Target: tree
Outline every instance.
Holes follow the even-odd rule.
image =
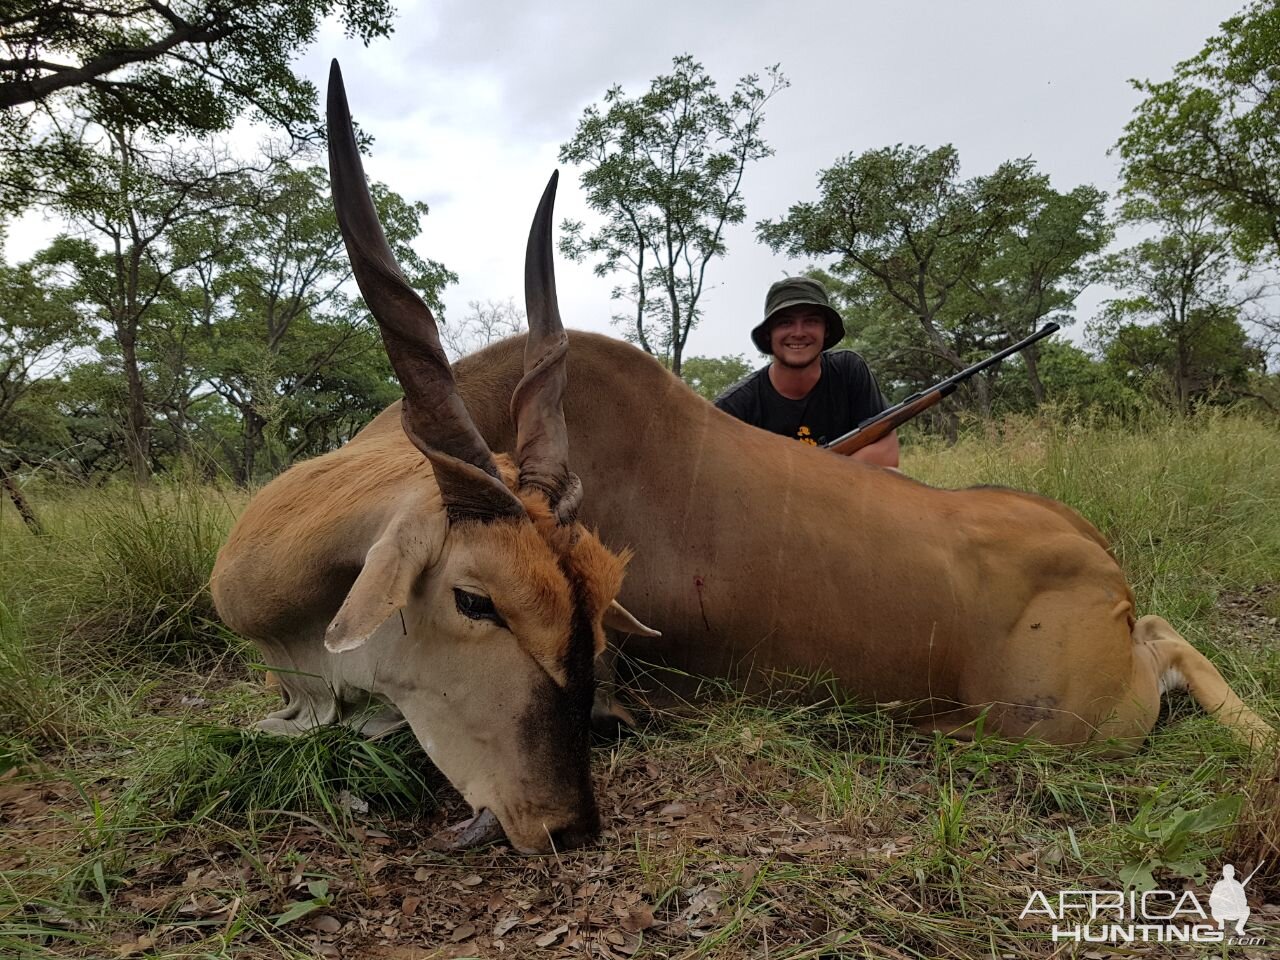
[[[586,167],[581,177],[590,209],[606,218],[603,227],[588,237],[583,222],[565,221],[561,250],[576,261],[595,256],[597,276],[621,273],[627,279],[613,290],[613,298],[634,303],[634,314],[615,318],[646,352],[664,358],[678,375],[688,335],[700,318],[699,306],[709,262],[725,253],[724,228],[745,220],[742,184],[747,165],[773,153],[761,136],[765,104],[788,83],[776,65],[766,70],[767,88],[756,74],[742,77],[728,97],[721,96],[702,65],[686,55],[673,59],[673,72],[653,79],[647,93],[630,99],[618,85],[605,92],[603,106],[592,105],[585,110],[572,139],[560,147],[560,161]]]
[[[964,293],[979,278],[998,245],[1024,218],[1040,184],[1030,160],[1007,161],[988,176],[960,181],[958,152],[949,145],[934,150],[899,145],[847,156],[819,174],[819,200],[793,205],[784,219],[758,223],[760,240],[793,256],[837,257],[829,271],[853,284],[856,299],[875,300],[877,292],[916,320],[926,337],[927,348],[956,372],[990,351],[1006,337],[970,309],[958,309]],[[971,380],[983,414],[990,412],[987,378],[980,374]]]
[[[297,441],[288,434],[297,428],[314,440],[317,412],[308,408],[308,400],[327,404],[330,398],[318,382],[324,377],[332,388],[342,377],[331,371],[352,365],[364,367],[362,356],[371,351],[383,384],[391,375],[376,336],[370,336],[364,310],[343,291],[352,274],[329,194],[328,176],[323,169],[278,167],[262,178],[255,191],[259,202],[238,212],[226,229],[233,242],[225,247],[202,233],[203,241],[214,246],[192,261],[203,265],[195,305],[198,321],[206,331],[208,384],[241,416],[242,440],[236,475],[247,483],[257,472],[257,458],[268,442],[268,430],[275,430],[286,460]],[[438,292],[457,277],[436,261],[422,259],[410,246],[428,209],[424,203],[409,203],[379,183],[370,188],[385,231],[405,276],[437,312],[443,312]],[[371,389],[384,395],[375,375]]]
[[[126,387],[125,440],[135,478],[141,483],[149,476],[151,427],[147,393],[138,354],[140,332],[152,314],[173,291],[177,277],[197,259],[211,254],[169,242],[183,223],[199,219],[212,221],[240,202],[243,170],[212,150],[184,151],[176,147],[150,147],[140,143],[135,132],[118,127],[103,130],[106,148],[93,154],[92,163],[57,170],[56,206],[83,230],[83,237],[63,236],[50,248],[49,257],[68,266],[74,277],[74,289],[81,302],[90,306],[116,343]],[[220,244],[229,244],[225,231],[206,223],[209,234],[222,237]]]
[[[357,326],[347,335],[342,356],[335,361],[321,366],[313,376],[296,384],[287,382],[289,397],[274,425],[276,435],[282,447],[285,463],[302,457],[318,455],[341,446],[379,413],[402,395],[402,389],[393,375],[375,325],[365,323]]]
[[[1025,207],[995,236],[993,252],[974,275],[965,282],[970,303],[958,305],[980,316],[1012,342],[1028,337],[1049,316],[1064,325],[1070,322],[1075,299],[1093,278],[1085,263],[1104,248],[1114,234],[1105,213],[1106,194],[1091,186],[1080,186],[1065,194],[1052,189],[1047,176],[1031,175]],[[1037,369],[1042,343],[1034,343],[1020,352],[1034,406],[1045,402],[1045,388]]]
[[[1276,68],[1280,39],[1280,5],[1273,0],[1258,0],[1240,14],[1221,23],[1221,33],[1209,39],[1199,54],[1176,65],[1171,79],[1159,82],[1135,81],[1135,87],[1146,95],[1117,145],[1123,164],[1123,175],[1129,192],[1162,195],[1171,192],[1200,202],[1226,230],[1237,254],[1248,261],[1280,257],[1280,72]]]
[[[729,387],[748,376],[752,371],[752,367],[743,355],[730,355],[721,357],[690,357],[685,361],[681,376],[692,389],[707,400],[712,401]]]
[[[1096,358],[1088,351],[1063,340],[1051,338],[1042,342],[1037,370],[1047,394],[1051,396],[1060,414],[1096,413],[1108,416],[1129,416],[1142,408],[1146,385],[1129,376],[1113,364]],[[1002,368],[997,382],[996,401],[1000,408],[1015,412],[1029,412],[1037,406],[1027,374],[1029,367],[1014,364]]]
[[[49,265],[41,256],[17,266],[0,265],[0,447],[5,446],[7,428],[13,424],[15,409],[35,385],[55,372],[76,348],[91,344],[95,338],[95,330],[77,310],[69,291],[55,282]]]
[[[516,306],[514,299],[509,298],[505,301],[469,301],[469,313],[458,323],[441,323],[440,328],[440,338],[451,360],[456,360],[493,342],[519,334],[526,329],[527,323],[524,312]]]
[[[33,156],[30,149],[35,116],[56,117],[72,111],[94,116],[108,126],[146,130],[155,140],[182,133],[204,134],[227,130],[247,111],[298,137],[311,136],[317,127],[315,87],[292,74],[291,60],[314,39],[323,18],[337,13],[349,35],[367,42],[390,32],[393,9],[388,0],[144,0],[109,0],[91,5],[74,0],[12,0],[0,14],[0,40],[8,56],[0,60],[0,150],[9,168],[8,184],[17,189],[43,161],[58,161],[56,145],[49,156]]]
[[[1228,237],[1211,224],[1211,214],[1206,202],[1167,197],[1158,202],[1137,198],[1126,203],[1123,214],[1128,221],[1156,223],[1164,233],[1105,258],[1101,275],[1126,295],[1109,301],[1090,332],[1111,365],[1121,367],[1132,376],[1148,380],[1157,370],[1167,375],[1177,410],[1187,413],[1193,398],[1223,387],[1243,387],[1249,368],[1260,362],[1257,353],[1249,349],[1238,312],[1257,292],[1234,293],[1228,281],[1233,266]]]
[[[25,454],[29,435],[44,426],[41,407],[25,404],[41,382],[51,376],[73,351],[94,341],[94,331],[77,312],[67,291],[51,281],[49,267],[39,259],[16,266],[0,265],[0,482],[24,520],[35,533],[41,529],[33,509],[28,505],[12,473]]]

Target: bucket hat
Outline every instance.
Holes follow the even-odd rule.
[[[824,287],[816,281],[806,277],[791,277],[778,281],[771,285],[766,296],[764,320],[751,331],[752,341],[762,354],[772,354],[769,332],[770,323],[777,314],[791,307],[805,305],[818,307],[826,316],[827,321],[823,350],[828,350],[845,337],[845,328],[840,314],[831,306]]]

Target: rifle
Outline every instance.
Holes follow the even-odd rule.
[[[978,373],[1060,329],[1059,323],[1050,322],[1041,329],[1017,343],[921,392],[914,394],[903,401],[865,420],[851,431],[826,444],[825,448],[843,455],[849,455],[883,438],[900,426],[936,404],[949,395],[962,383]]]

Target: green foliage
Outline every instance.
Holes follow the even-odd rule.
[[[0,401],[12,396],[11,416],[1,418],[0,447],[9,448],[11,461],[65,467],[81,474],[130,468],[137,478],[194,459],[207,476],[229,475],[245,483],[340,444],[400,394],[378,336],[361,303],[343,290],[351,274],[321,168],[272,165],[264,172],[211,173],[198,189],[182,179],[198,170],[195,159],[165,161],[174,182],[135,157],[120,192],[106,179],[88,180],[66,207],[95,225],[102,247],[84,237],[60,236],[29,265],[7,269],[30,280],[10,284],[15,304],[0,332],[0,370],[16,371],[0,384]],[[419,257],[410,246],[427,208],[374,183],[372,191],[390,242],[410,281],[439,314],[439,290],[457,278],[441,264]],[[71,363],[61,369],[40,361],[56,353]],[[37,321],[25,319],[38,304],[48,305]],[[30,296],[31,283],[39,283],[44,300]],[[109,335],[93,344],[99,326]],[[108,167],[122,177],[125,163]]]
[[[82,491],[71,497],[73,520],[41,510],[48,532],[36,539],[18,527],[0,526],[0,578],[7,586],[1,598],[12,612],[20,611],[26,639],[19,647],[33,663],[56,658],[75,671],[125,668],[138,662],[207,665],[242,649],[242,643],[217,622],[207,585],[216,554],[230,526],[232,512],[223,495],[176,482],[142,492],[120,487]],[[32,495],[39,507],[45,502],[38,487]]]
[[[311,898],[307,900],[294,902],[288,909],[274,919],[273,925],[277,927],[283,927],[314,912],[315,910],[330,906],[334,901],[329,895],[329,886],[328,881],[321,879],[308,882],[306,886],[307,892],[311,894]]]
[[[613,289],[613,299],[633,302],[635,313],[614,318],[646,352],[666,359],[674,373],[680,374],[685,343],[698,318],[706,270],[712,260],[724,254],[723,228],[746,218],[741,184],[747,165],[774,152],[761,137],[765,104],[788,83],[776,65],[766,70],[767,89],[754,74],[741,78],[728,98],[717,93],[715,80],[687,54],[674,58],[672,73],[655,77],[646,94],[630,99],[618,85],[607,90],[602,104],[586,108],[571,140],[560,147],[560,161],[586,167],[581,177],[589,208],[606,219],[603,226],[591,236],[582,222],[566,221],[560,250],[577,261],[595,257],[597,275],[624,274],[626,281]]]
[[[1257,0],[1239,14],[1223,22],[1219,34],[1209,39],[1197,55],[1174,66],[1172,78],[1162,81],[1135,81],[1135,87],[1147,97],[1137,108],[1117,146],[1124,165],[1126,189],[1158,196],[1173,193],[1207,205],[1227,231],[1237,253],[1249,260],[1280,257],[1280,73],[1276,68],[1280,39],[1280,6],[1272,0]]]
[[[229,225],[232,242],[221,248],[209,246],[209,258],[186,294],[202,378],[240,419],[239,455],[231,474],[245,483],[256,478],[264,466],[275,471],[302,454],[320,452],[353,435],[356,429],[399,395],[375,328],[369,324],[361,303],[343,293],[351,273],[329,195],[327,174],[317,166],[299,170],[284,167],[273,170],[258,184],[262,200]],[[422,259],[411,247],[427,205],[408,202],[378,183],[371,190],[387,237],[406,277],[438,314],[443,313],[438,293],[457,277],[437,262]],[[265,451],[268,463],[258,462]]]
[[[146,130],[153,140],[226,131],[246,112],[301,138],[316,136],[315,86],[292,73],[291,61],[313,41],[324,18],[337,14],[349,34],[365,42],[390,33],[393,9],[387,0],[198,0],[180,5],[136,5],[115,0],[91,6],[60,0],[20,0],[7,6],[0,38],[7,55],[0,65],[0,108],[7,111],[0,129],[0,201],[12,209],[31,201],[30,188],[51,171],[66,171],[86,160],[74,142],[56,134],[39,136],[47,127],[32,120],[42,113],[64,121],[69,112],[91,117],[107,126]]]
[[[183,276],[211,252],[180,241],[184,226],[204,222],[207,237],[226,234],[225,212],[251,197],[243,172],[210,150],[186,152],[173,147],[152,150],[135,132],[119,127],[102,129],[100,143],[89,143],[92,128],[86,124],[79,133],[87,152],[79,164],[65,166],[49,176],[52,207],[86,229],[86,236],[62,235],[41,257],[67,271],[67,288],[81,309],[107,329],[124,382],[123,439],[136,481],[144,482],[150,471],[152,432],[148,412],[157,394],[144,371],[147,334],[181,322],[174,307]]]
[[[730,355],[722,357],[690,357],[684,360],[681,375],[687,384],[696,392],[707,400],[715,400],[724,390],[748,376],[753,369],[743,355]]]
[[[1264,355],[1249,344],[1239,318],[1242,299],[1227,282],[1232,266],[1226,235],[1210,226],[1210,211],[1201,201],[1188,204],[1170,196],[1158,202],[1132,198],[1124,208],[1130,221],[1156,224],[1163,229],[1162,235],[1103,258],[1099,274],[1128,295],[1109,300],[1089,331],[1108,363],[1128,383],[1148,390],[1162,382],[1169,385],[1171,405],[1185,413],[1193,400],[1208,398],[1227,399],[1247,387],[1251,369],[1263,369]]]
[[[1039,346],[1037,362],[1038,374],[1051,409],[1057,416],[1138,420],[1151,401],[1145,383],[1130,382],[1124,370],[1096,359],[1084,350],[1070,343],[1053,338]],[[1025,362],[1011,361],[1001,365],[993,387],[993,405],[998,412],[1026,413],[1036,406]]]
[[[1216,858],[1221,848],[1209,842],[1219,838],[1235,822],[1243,799],[1238,795],[1227,795],[1197,809],[1187,810],[1179,806],[1167,807],[1155,796],[1143,803],[1134,819],[1124,832],[1129,843],[1128,858],[1120,870],[1119,879],[1124,888],[1143,891],[1157,887],[1155,871],[1204,884],[1208,872],[1206,862]]]
[[[92,564],[84,572],[90,581],[80,608],[81,628],[104,644],[100,655],[170,662],[208,662],[238,645],[219,624],[207,587],[216,554],[225,537],[226,514],[201,497],[177,486],[154,495],[138,495],[104,507],[90,521],[89,533],[93,546]]]
[[[40,401],[39,388],[72,352],[96,340],[94,329],[76,312],[70,291],[55,282],[51,264],[38,259],[14,266],[0,264],[0,469],[12,469],[21,454],[30,456],[32,444],[50,427],[50,418]]]
[[[16,604],[12,608],[0,592],[0,776],[10,767],[16,765],[24,744],[45,744],[56,741],[62,732],[61,712],[51,680],[43,669],[35,652]]]
[[[989,175],[961,180],[958,152],[949,145],[934,150],[900,145],[844,157],[819,174],[819,200],[793,205],[784,219],[758,223],[760,240],[792,256],[835,258],[828,268],[836,296],[847,309],[860,339],[874,345],[867,353],[878,373],[884,364],[890,384],[901,383],[910,393],[1027,335],[1047,315],[1066,323],[1073,301],[1086,281],[1084,260],[1101,249],[1111,235],[1103,213],[1105,194],[1085,185],[1065,194],[1055,191],[1030,160],[1007,161]],[[990,413],[989,375],[970,381],[980,412]],[[1022,358],[1036,402],[1044,395],[1032,351]]]

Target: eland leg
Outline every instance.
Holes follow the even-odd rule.
[[[279,688],[284,705],[255,724],[256,730],[277,735],[298,736],[323,725],[342,724],[371,739],[384,735],[406,724],[405,718],[394,705],[367,690],[344,681],[341,667],[314,637],[308,636],[292,643],[258,642],[259,647],[268,666],[268,686]],[[296,651],[317,652],[310,656],[300,656]]]
[[[1276,736],[1276,731],[1260,716],[1245,704],[1227,683],[1216,667],[1160,616],[1149,615],[1138,620],[1133,631],[1134,640],[1148,655],[1151,669],[1157,677],[1161,693],[1175,689],[1186,689],[1205,711],[1232,730],[1244,743],[1256,749]]]

